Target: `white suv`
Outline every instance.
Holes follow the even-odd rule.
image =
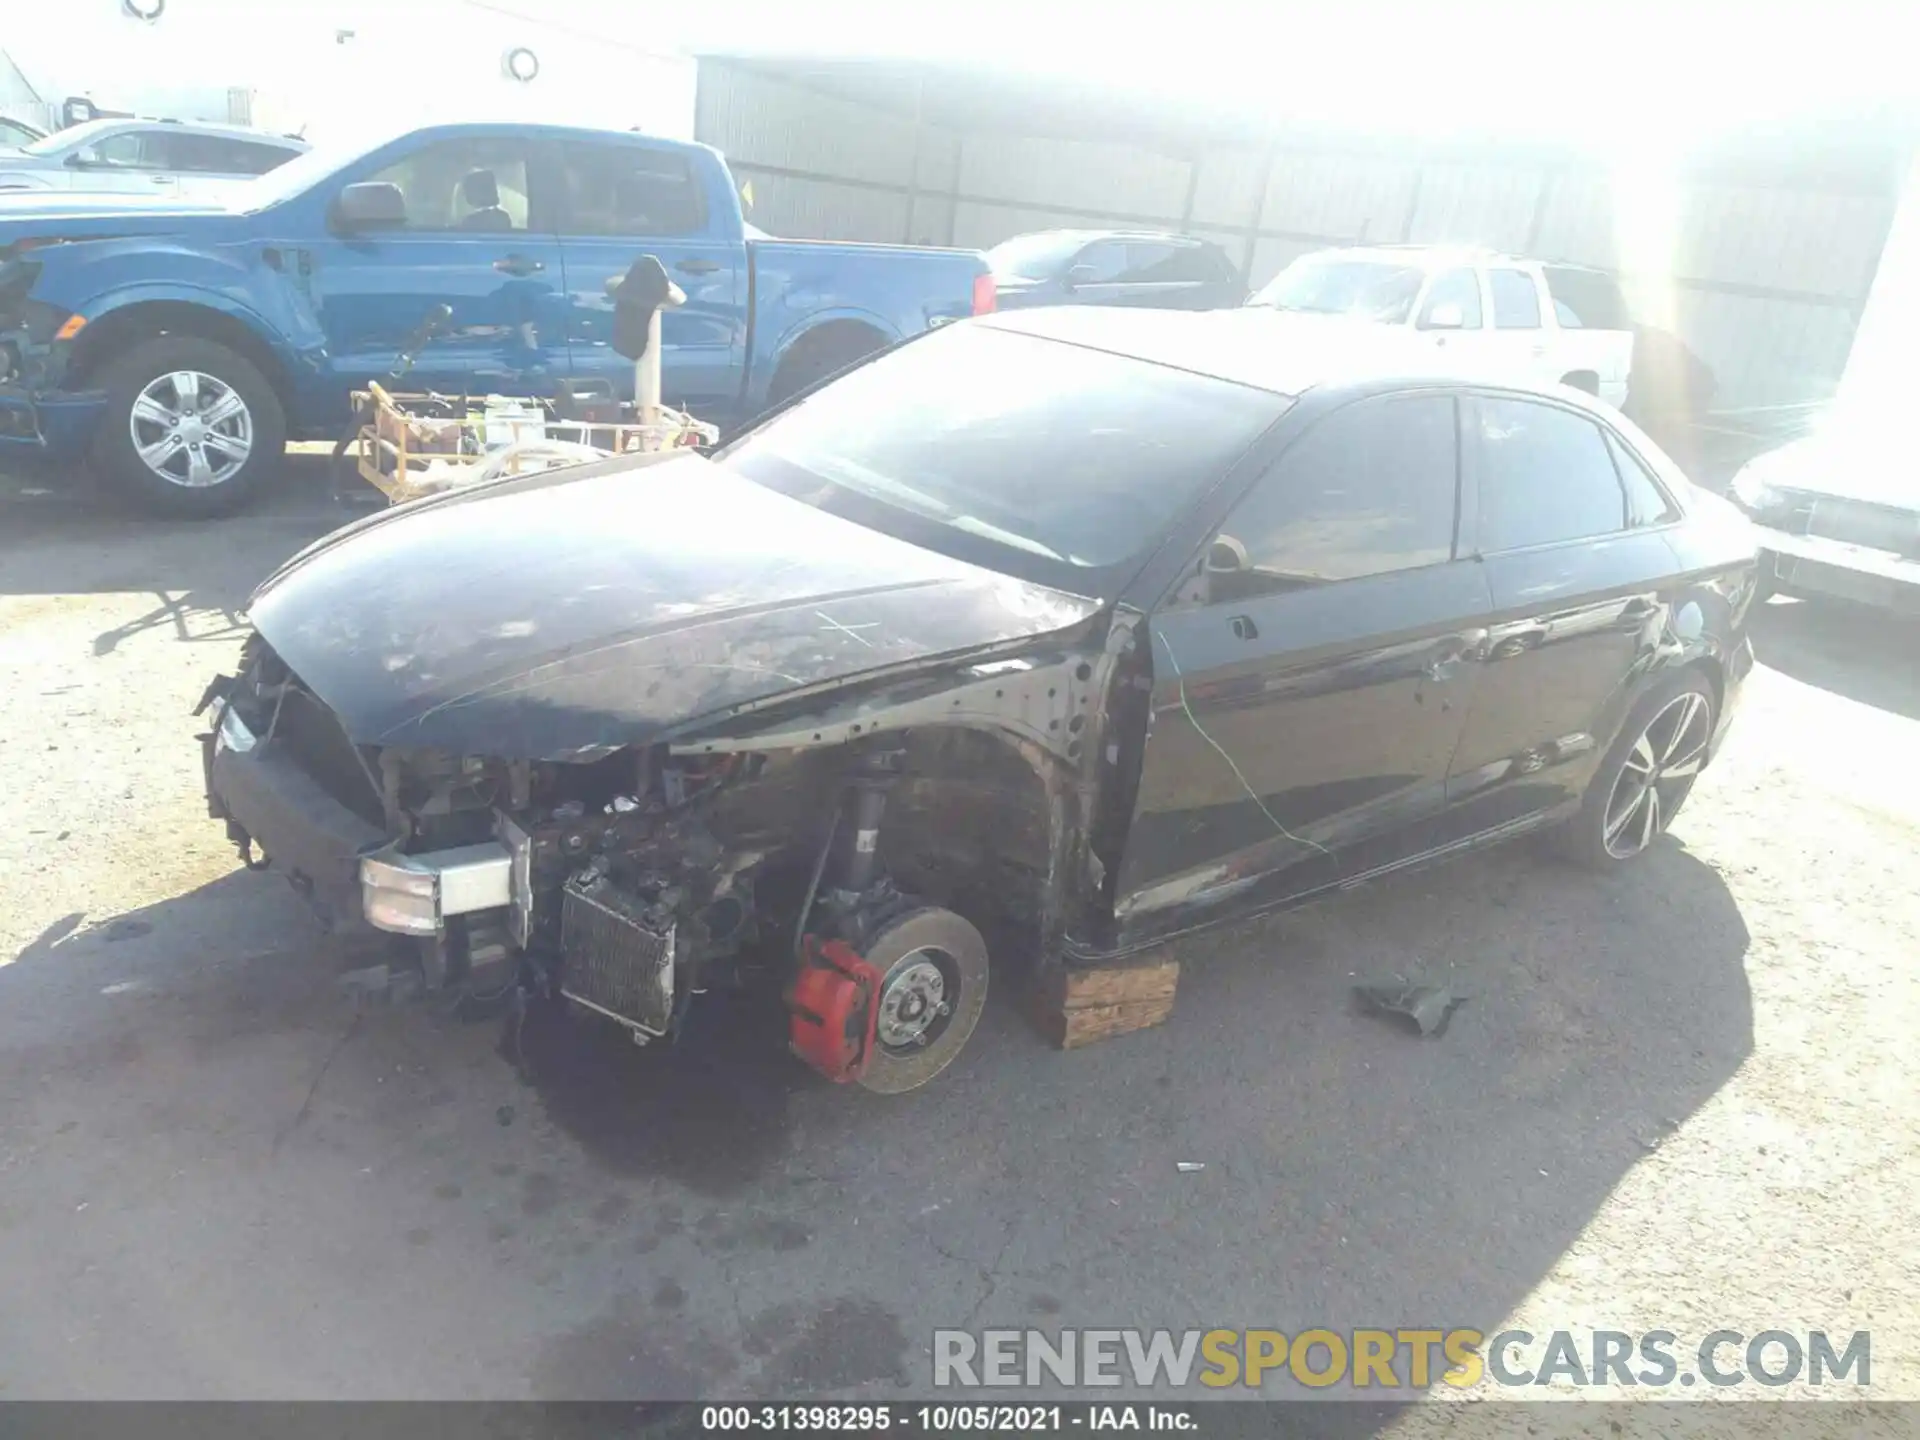
[[[236,127],[133,119],[103,119],[83,123],[31,141],[13,150],[0,150],[0,191],[59,190],[156,194],[165,197],[212,194],[278,167],[309,149],[304,141]]]
[[[1625,400],[1633,350],[1633,332],[1624,299],[1610,275],[1582,267],[1521,259],[1486,251],[1417,246],[1327,249],[1297,258],[1246,303],[1287,312],[1342,316],[1405,329],[1411,336],[1476,368],[1512,370],[1530,379],[1569,384],[1618,405]]]

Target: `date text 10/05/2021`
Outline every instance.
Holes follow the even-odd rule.
[[[929,1405],[815,1404],[710,1405],[701,1408],[701,1430],[708,1433],[770,1431],[872,1433],[891,1431],[926,1434],[1109,1431],[1197,1432],[1200,1428],[1196,1407],[1152,1404],[1098,1404],[1084,1403],[1057,1405],[933,1404]]]

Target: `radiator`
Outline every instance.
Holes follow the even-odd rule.
[[[675,931],[671,921],[663,927],[647,920],[648,903],[619,888],[604,876],[569,880],[564,888],[561,917],[562,993],[565,997],[653,1037],[667,1033],[673,1009]]]

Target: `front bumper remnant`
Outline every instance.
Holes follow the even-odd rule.
[[[269,743],[263,745],[230,706],[223,705],[213,732],[204,738],[209,812],[226,821],[236,841],[255,843],[330,926],[365,925],[403,935],[437,935],[448,917],[509,906],[511,857],[506,845],[491,842],[414,855],[394,853],[387,835],[335,800],[317,782]]]
[[[34,393],[17,384],[0,382],[0,453],[34,451],[55,458],[73,458],[87,452],[106,408],[107,397],[104,391]]]
[[[1795,535],[1768,527],[1757,527],[1762,555],[1763,576],[1779,587],[1872,605],[1905,614],[1920,615],[1920,563],[1888,551],[1820,536]]]
[[[400,934],[432,935],[440,932],[447,916],[504,908],[511,903],[510,882],[511,858],[506,848],[495,841],[416,855],[368,855],[361,858],[359,871],[364,918],[374,927]]]

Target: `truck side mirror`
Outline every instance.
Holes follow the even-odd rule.
[[[1465,323],[1464,310],[1460,304],[1448,302],[1432,306],[1418,328],[1434,330],[1458,330],[1463,328]]]
[[[334,228],[345,231],[404,228],[407,222],[406,199],[397,185],[386,182],[360,182],[343,187],[332,203],[330,217]]]
[[[1097,282],[1098,272],[1095,267],[1089,264],[1077,264],[1070,267],[1065,273],[1064,282],[1067,288],[1071,289],[1078,286]]]

